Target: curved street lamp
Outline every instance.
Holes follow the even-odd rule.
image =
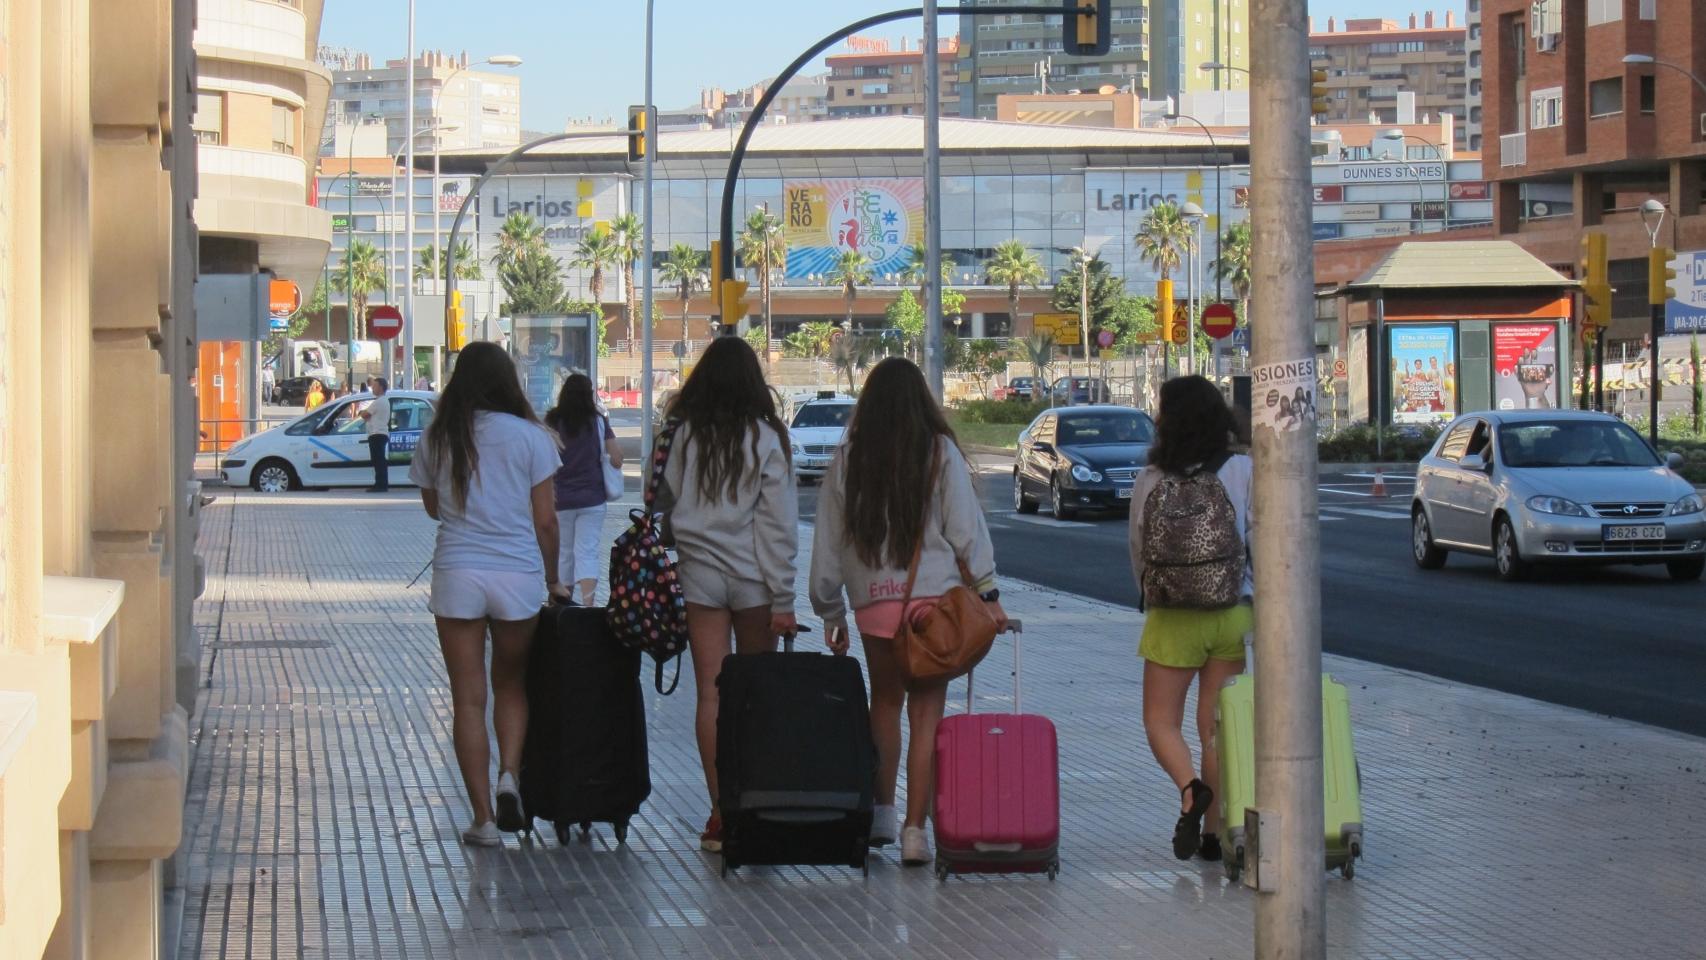
[[[1641,54],[1629,54],[1622,58],[1622,62],[1627,65],[1647,65],[1663,67],[1683,74],[1693,81],[1702,91],[1706,93],[1706,81],[1700,77],[1682,66],[1657,59],[1649,55]]]
[[[1442,231],[1449,231],[1449,205],[1450,201],[1449,160],[1445,157],[1441,145],[1414,134],[1409,134],[1399,128],[1392,128],[1380,133],[1380,139],[1397,140],[1401,142],[1413,140],[1434,150],[1436,157],[1441,162],[1442,174]],[[1421,219],[1425,225],[1425,209]]]

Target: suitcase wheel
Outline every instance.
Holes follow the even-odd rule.
[[[1341,865],[1340,870],[1343,879],[1349,880],[1354,878],[1355,872],[1354,861],[1347,859],[1345,863]]]
[[[556,838],[559,845],[566,845],[570,837],[570,829],[569,825],[563,822],[554,822],[553,827]]]
[[[1245,853],[1243,846],[1236,846],[1231,854],[1224,857],[1224,866],[1228,881],[1235,884],[1240,880],[1242,872]]]
[[[1057,858],[1050,865],[1047,871],[1047,876],[1050,882],[1054,882],[1059,872],[1060,866]]]
[[[580,835],[581,842],[587,842],[590,838],[591,821],[584,820],[579,823]]]
[[[628,836],[629,825],[629,821],[624,821],[614,824],[614,831],[618,844],[625,844]]]
[[[938,859],[935,865],[935,871],[938,881],[945,883],[948,879],[950,875],[950,868],[948,863],[944,860]]]

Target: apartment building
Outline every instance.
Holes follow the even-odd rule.
[[[1158,100],[1172,99],[1177,104],[1194,94],[1225,91],[1248,91],[1249,74],[1248,0],[1149,0],[1151,68],[1147,97]]]
[[[1565,3],[1558,0],[1482,0],[1485,148],[1486,167],[1493,180],[1495,228],[1502,237],[1517,240],[1549,264],[1574,272],[1582,233],[1589,229],[1605,232],[1610,248],[1614,322],[1607,336],[1610,343],[1638,341],[1648,332],[1646,253],[1654,240],[1639,208],[1650,199],[1665,205],[1665,218],[1657,224],[1657,242],[1679,250],[1706,250],[1706,217],[1701,209],[1706,182],[1706,73],[1706,8],[1696,0],[1591,0]]]
[[[919,115],[924,114],[926,78],[922,45],[912,46],[903,38],[895,50],[888,41],[854,37],[848,40],[849,51],[825,58],[828,69],[826,106],[828,117],[839,119],[870,116]],[[938,99],[945,113],[951,115],[958,112],[958,36],[939,41],[939,82]]]
[[[415,65],[415,111],[417,131],[436,130],[436,141],[445,149],[518,146],[522,142],[521,109],[522,88],[520,78],[485,60],[473,60],[467,52],[422,51]],[[404,95],[407,61],[395,58],[376,68],[366,53],[322,50],[322,60],[332,67],[333,84],[322,153],[329,156],[347,154],[347,149],[334,141],[338,128],[377,117],[388,127],[389,151],[394,154],[404,150],[407,101]],[[430,151],[434,140],[425,136],[416,146],[417,151]]]
[[[1456,22],[1455,11],[1446,11],[1440,19],[1430,10],[1419,18],[1412,13],[1407,27],[1386,19],[1349,19],[1340,27],[1335,18],[1328,18],[1326,32],[1311,32],[1309,40],[1312,68],[1326,72],[1331,110],[1321,118],[1322,122],[1351,121],[1374,123],[1427,122],[1445,113],[1455,117],[1457,146],[1467,148],[1467,30]]]
[[[1466,0],[1466,78],[1467,82],[1463,144],[1467,150],[1481,151],[1483,142],[1483,107],[1482,102],[1483,78],[1482,0]]]
[[[1026,94],[1073,89],[1094,91],[1104,86],[1143,96],[1150,82],[1150,12],[1143,0],[1122,0],[1113,8],[1112,47],[1108,56],[1087,58],[1063,54],[1061,16],[1049,15],[991,15],[961,18],[958,74],[959,114],[964,117],[994,119],[997,113],[997,98],[1004,94]],[[1001,0],[977,0],[962,6],[1000,5]]]
[[[196,136],[191,130],[198,52],[204,71],[222,66],[216,21],[233,12],[210,0],[199,4],[204,43],[191,45],[197,5],[187,0],[10,0],[0,14],[0,171],[0,547],[0,957],[138,960],[177,955],[168,892],[180,875],[171,858],[180,844],[198,654],[191,609],[200,581],[195,549],[200,493],[190,465],[195,446],[196,234],[190,203],[196,191]],[[252,44],[308,34],[321,17],[319,0],[261,4],[280,14],[249,34]],[[246,118],[266,131],[270,110]]]

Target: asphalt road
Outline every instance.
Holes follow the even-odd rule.
[[[1662,566],[1543,570],[1529,583],[1507,584],[1497,581],[1491,560],[1454,554],[1442,571],[1418,570],[1408,554],[1410,480],[1394,477],[1385,500],[1370,498],[1368,476],[1323,477],[1321,493],[1323,645],[1329,652],[1706,736],[1706,583],[1673,584]],[[1010,465],[999,458],[981,458],[981,488],[1002,574],[1116,604],[1135,606],[1123,515],[1059,522],[1046,515],[1020,516],[1012,511]],[[816,486],[800,490],[801,519],[810,520],[815,512]]]

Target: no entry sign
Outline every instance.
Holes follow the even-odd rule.
[[[394,339],[401,332],[403,324],[402,315],[397,307],[390,305],[380,305],[369,309],[369,332],[372,337],[382,340]]]
[[[1232,333],[1236,323],[1236,313],[1230,305],[1223,303],[1215,303],[1207,306],[1202,313],[1201,324],[1204,333],[1215,339],[1222,339]]]

